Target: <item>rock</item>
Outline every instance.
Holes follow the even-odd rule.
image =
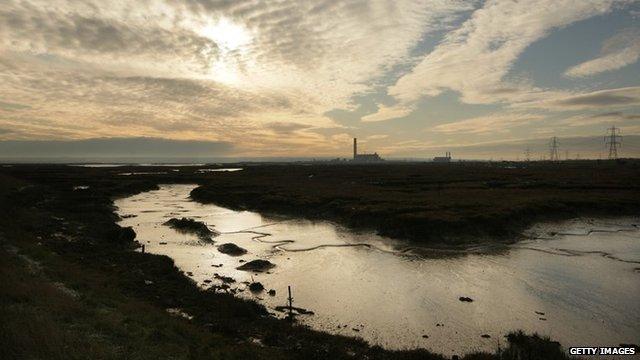
[[[427,335],[422,335],[422,338],[427,339],[430,337]]]
[[[238,256],[243,255],[247,253],[247,250],[232,243],[224,243],[226,244],[219,245],[217,248],[218,251],[225,254],[233,256]]]
[[[357,332],[361,331],[360,330],[356,328],[352,328],[353,331]]]
[[[167,242],[159,242],[159,245],[167,245]]]
[[[259,259],[258,260],[254,260],[246,263],[236,268],[236,269],[246,271],[264,272],[265,271],[274,267],[276,266],[272,263],[267,260],[263,260]]]
[[[546,321],[548,319],[541,317],[540,316],[539,320],[544,321]]]
[[[545,315],[545,313],[543,312],[535,311],[536,314],[541,315]]]
[[[487,334],[484,334],[480,336],[483,338],[491,338],[491,336]]]
[[[271,296],[275,296],[276,295],[276,291],[274,289],[270,289],[272,290],[269,290],[268,294]]]
[[[259,282],[254,282],[249,285],[249,290],[253,292],[260,292],[264,290],[264,286]]]
[[[472,299],[468,297],[459,297],[459,301],[464,302],[473,302],[473,299]]]

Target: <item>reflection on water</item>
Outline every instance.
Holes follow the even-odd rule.
[[[200,169],[196,171],[200,173],[215,172],[234,172],[244,170],[241,168],[216,168],[214,169],[208,168],[204,169]]]
[[[458,256],[443,256],[434,250],[402,251],[407,243],[379,237],[371,233],[356,233],[331,223],[265,217],[253,212],[239,212],[212,205],[203,205],[189,200],[189,193],[194,185],[166,185],[157,190],[115,201],[121,215],[138,215],[123,219],[121,225],[133,227],[147,251],[170,256],[183,271],[192,273],[195,280],[204,287],[221,283],[213,273],[234,278],[238,289],[244,289],[243,281],[258,280],[268,289],[276,289],[276,296],[238,292],[238,296],[253,297],[270,308],[285,304],[287,284],[293,288],[294,305],[315,311],[315,315],[300,316],[301,321],[316,329],[363,338],[370,342],[392,349],[423,347],[447,354],[457,354],[477,350],[494,350],[499,344],[504,345],[503,335],[510,330],[521,329],[550,336],[566,346],[612,346],[621,343],[637,343],[640,337],[640,232],[635,218],[610,221],[575,221],[535,227],[528,232],[537,239],[524,241],[500,251],[474,251]],[[246,255],[235,257],[218,252],[215,244],[205,244],[192,235],[179,233],[161,224],[171,217],[192,217],[223,233],[214,240],[219,244],[231,242],[248,250]],[[241,260],[266,259],[277,265],[270,273],[256,274],[236,270]],[[461,302],[459,297],[470,297],[473,302]]]

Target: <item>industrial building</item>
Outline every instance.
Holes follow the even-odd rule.
[[[362,163],[369,162],[367,163],[374,162],[379,162],[384,161],[377,153],[367,154],[358,154],[357,143],[357,138],[353,138],[353,162],[358,162]]]
[[[446,163],[451,162],[451,153],[446,151],[445,156],[435,157],[433,159],[434,162]]]

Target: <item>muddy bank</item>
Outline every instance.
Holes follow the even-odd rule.
[[[640,289],[634,269],[639,261],[638,217],[611,219],[584,219],[540,224],[527,230],[529,238],[517,244],[480,244],[468,250],[448,251],[411,244],[405,241],[384,238],[367,231],[355,232],[331,222],[267,216],[251,211],[234,211],[212,204],[198,204],[188,196],[197,185],[166,185],[156,190],[117,200],[118,214],[139,214],[136,218],[124,219],[118,224],[133,227],[140,242],[153,244],[156,238],[168,239],[168,246],[148,246],[146,251],[171,257],[178,267],[205,289],[219,281],[208,282],[213,271],[236,280],[230,289],[217,289],[260,302],[281,316],[275,309],[287,303],[287,289],[291,287],[296,306],[314,311],[315,316],[300,316],[298,321],[316,330],[347,336],[356,335],[374,344],[390,349],[425,347],[434,352],[445,351],[449,356],[474,351],[494,351],[496,341],[514,329],[543,332],[566,345],[600,342],[610,344],[633,342],[640,318],[621,314],[635,309]],[[239,257],[221,254],[216,246],[202,246],[191,236],[185,237],[159,225],[176,212],[212,225],[221,231],[217,244],[232,243],[243,246],[248,255]],[[265,272],[237,271],[237,267],[255,259],[268,260],[277,266]],[[266,289],[276,289],[276,296],[248,291],[246,285],[260,281]],[[584,319],[583,313],[592,313],[591,319]],[[355,335],[351,330],[354,326],[359,329]],[[604,323],[593,319],[609,319]],[[428,342],[421,337],[429,334]]]
[[[112,312],[122,308],[131,309],[123,321],[109,321],[107,326],[97,324],[113,334],[100,341],[107,343],[112,342],[115,348],[140,350],[157,343],[170,344],[177,357],[211,358],[221,354],[233,358],[302,358],[441,359],[445,357],[423,350],[389,351],[368,345],[361,340],[317,332],[270,317],[263,306],[222,293],[205,292],[176,268],[172,260],[167,257],[133,251],[138,245],[130,232],[116,224],[117,217],[113,212],[113,198],[156,188],[158,182],[147,179],[114,180],[97,171],[69,171],[65,166],[21,167],[0,175],[2,200],[0,204],[3,245],[9,243],[37,258],[49,277],[68,285],[72,291],[79,293],[82,304],[98,313],[106,309]],[[7,286],[2,289],[2,308],[9,312],[30,303],[28,296],[4,294],[12,290]],[[180,320],[189,324],[189,337],[162,325],[172,314],[171,309],[179,309]],[[18,340],[8,337],[10,332],[2,331],[3,353],[19,357],[29,351],[19,346]],[[143,338],[148,344],[138,338],[147,332],[132,333],[131,318],[136,325],[144,322],[149,330]],[[137,312],[138,303],[161,312],[141,319],[136,318],[150,311]],[[60,349],[51,348],[37,351],[38,356],[46,358],[70,348]],[[539,358],[565,358],[559,346]],[[11,329],[17,316],[6,316],[3,312],[3,329]],[[468,355],[468,359],[492,359],[500,355]],[[79,182],[90,187],[82,191],[72,190]],[[553,343],[543,338],[534,348]],[[16,267],[1,274],[21,273]],[[54,305],[44,303],[44,309]],[[152,351],[149,358],[157,353]]]
[[[614,162],[583,161],[557,164],[539,163],[502,165],[482,163],[345,166],[301,166],[291,165],[246,167],[242,172],[228,173],[209,179],[191,193],[192,198],[202,203],[214,203],[235,209],[244,209],[302,217],[335,221],[355,229],[373,229],[382,235],[433,244],[462,244],[517,237],[524,229],[538,221],[593,215],[609,216],[634,215],[640,213],[640,161]]]

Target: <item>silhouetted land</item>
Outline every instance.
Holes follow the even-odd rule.
[[[332,168],[292,166],[280,167],[258,167],[235,173],[198,173],[196,168],[181,168],[175,172],[168,168],[84,168],[43,165],[0,167],[0,342],[0,359],[40,358],[53,359],[80,359],[89,358],[112,359],[202,358],[275,359],[301,358],[310,359],[445,359],[426,350],[388,351],[356,339],[322,333],[272,317],[262,305],[225,294],[202,290],[167,257],[134,251],[138,245],[131,229],[118,227],[112,199],[154,189],[161,183],[197,182],[234,190],[219,200],[234,204],[244,189],[251,189],[249,198],[261,196],[259,190],[285,192],[288,184],[293,195],[305,189],[317,189],[308,196],[328,196],[330,184],[352,183],[351,201],[355,204],[368,198],[367,192],[358,192],[359,184],[367,184],[362,189],[385,189],[384,185],[372,182],[422,178],[439,167]],[[506,348],[491,354],[469,354],[463,359],[566,359],[557,343],[535,336],[511,334]],[[637,189],[626,186],[615,199],[618,203],[631,204],[637,197]],[[637,176],[636,164],[626,164],[617,174]],[[178,309],[194,317],[190,320],[169,314],[166,309]],[[161,174],[119,175],[130,171],[145,172],[166,172]],[[315,179],[327,185],[319,187],[301,183]],[[252,181],[272,179],[252,190]],[[444,169],[443,173],[451,180],[456,170]],[[610,182],[619,184],[625,181],[612,176]],[[279,178],[289,180],[274,187]],[[438,197],[447,193],[444,185]],[[319,204],[318,199],[307,204]],[[430,188],[429,182],[420,187]]]
[[[383,235],[433,244],[463,244],[471,242],[503,240],[515,241],[524,229],[537,221],[595,215],[606,216],[640,214],[640,161],[580,161],[565,163],[507,163],[397,164],[342,166],[262,166],[246,167],[244,171],[221,173],[205,182],[203,186],[193,190],[192,197],[200,202],[212,202],[236,209],[246,209],[319,219],[332,220],[353,228],[373,229]]]

